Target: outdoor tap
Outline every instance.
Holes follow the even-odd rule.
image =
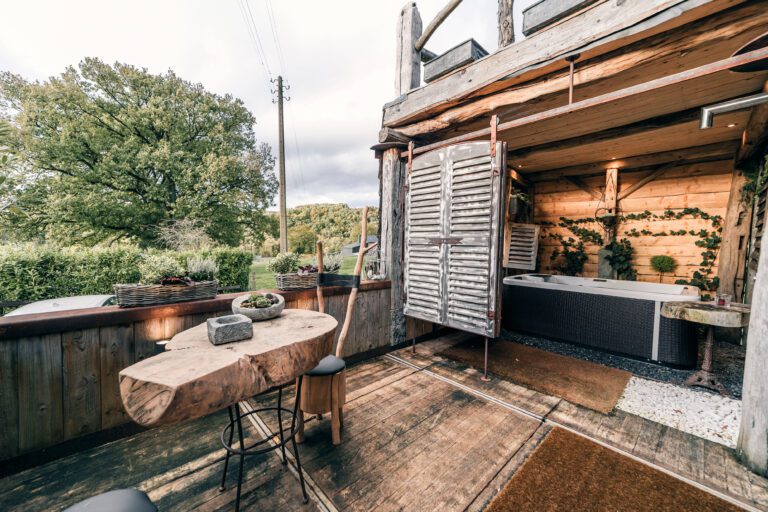
[[[768,102],[768,93],[761,93],[734,99],[701,108],[701,114],[700,129],[708,129],[712,127],[713,119],[716,114],[720,114],[748,108],[757,105]]]

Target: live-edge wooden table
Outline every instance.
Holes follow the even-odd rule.
[[[224,408],[228,408],[229,422],[221,432],[221,442],[226,452],[220,489],[224,492],[230,455],[240,458],[235,505],[235,510],[239,512],[245,456],[264,453],[280,448],[283,460],[286,464],[286,444],[291,441],[304,501],[308,501],[296,440],[298,429],[297,417],[303,413],[298,408],[302,375],[316,366],[332,349],[337,323],[333,317],[319,312],[287,309],[276,319],[254,323],[252,337],[246,340],[215,346],[209,342],[205,323],[177,334],[166,346],[166,352],[134,364],[120,372],[120,389],[123,403],[129,415],[137,422],[148,427],[200,417]],[[246,446],[242,418],[265,411],[276,411],[278,419],[278,434]],[[276,387],[278,391],[277,406],[254,409],[242,414],[238,402]],[[282,406],[282,386],[297,381],[295,404],[292,411]],[[291,416],[290,426],[284,430],[282,417],[287,414]],[[232,446],[235,430],[239,440],[239,447]],[[280,441],[271,442],[276,436]]]
[[[332,349],[337,322],[332,316],[314,311],[287,309],[276,319],[254,323],[253,337],[247,340],[215,346],[208,341],[206,323],[176,334],[166,346],[166,352],[150,357],[122,370],[119,375],[121,397],[126,411],[134,421],[145,426],[168,424],[208,415],[273,388],[294,382],[296,378],[317,365]]]

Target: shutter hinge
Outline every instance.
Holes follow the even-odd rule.
[[[488,310],[487,312],[487,316],[489,320],[494,320],[496,315],[495,312],[495,310]]]

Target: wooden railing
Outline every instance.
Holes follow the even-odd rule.
[[[239,294],[226,294],[213,299],[172,305],[125,309],[106,307],[83,310],[0,318],[0,460],[35,451],[84,435],[119,426],[130,421],[123,409],[119,393],[118,374],[121,369],[156,353],[156,344],[211,317],[230,313],[231,300]],[[362,283],[344,357],[361,354],[390,346],[390,282]],[[349,288],[325,288],[326,311],[342,322]],[[283,292],[287,308],[317,309],[315,289],[296,292]],[[408,336],[413,337],[428,332],[432,326],[410,322]]]

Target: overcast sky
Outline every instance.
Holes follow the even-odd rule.
[[[257,118],[256,137],[271,144],[277,155],[277,108],[272,102],[267,67],[273,78],[282,73],[291,88],[286,111],[287,190],[288,206],[319,202],[344,202],[353,206],[378,205],[377,163],[368,147],[377,142],[383,103],[394,99],[395,25],[404,0],[352,0],[321,2],[314,0],[248,0],[266,58],[263,66],[247,29],[239,0],[120,0],[27,0],[3,3],[0,36],[0,68],[41,81],[88,56],[140,66],[157,73],[172,69],[186,80],[202,83],[208,90],[241,98]],[[473,36],[490,53],[496,49],[496,0],[464,0],[426,45],[437,54]],[[418,0],[418,5],[425,27],[447,0]],[[515,30],[520,38],[521,10],[534,0],[516,0]],[[273,8],[276,39],[268,13],[268,4]],[[276,40],[283,51],[280,60]]]

